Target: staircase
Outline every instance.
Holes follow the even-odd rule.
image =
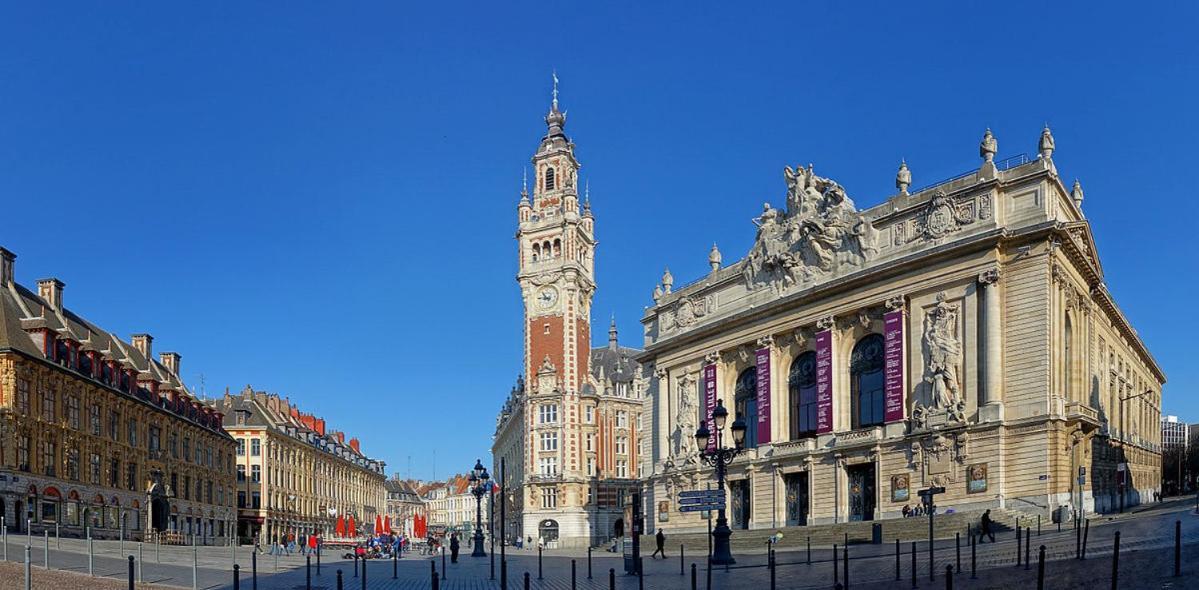
[[[903,542],[923,540],[928,538],[928,516],[915,517],[833,524],[740,530],[734,528],[731,542],[732,550],[764,550],[769,537],[780,532],[784,535],[775,547],[780,550],[793,550],[806,548],[809,537],[814,548],[845,544],[847,534],[850,544],[871,543],[873,524],[882,524],[883,543],[893,543],[897,537]],[[965,537],[968,527],[977,530],[983,511],[970,511],[935,515],[935,534],[936,538],[951,538],[959,532]],[[1022,526],[1035,525],[1036,515],[1004,509],[991,509],[992,531],[997,535],[1004,531],[1014,530],[1018,516]],[[708,542],[706,533],[670,534],[668,529],[667,548],[676,548],[682,543],[688,552],[707,553]],[[642,547],[653,547],[655,542],[651,534],[642,537]],[[1047,516],[1042,517],[1042,526],[1048,528],[1050,524]]]

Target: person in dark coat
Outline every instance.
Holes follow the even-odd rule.
[[[458,556],[460,547],[458,538],[455,532],[451,537],[450,545],[451,553],[451,563],[457,563]]]
[[[989,538],[993,544],[995,539],[992,529],[992,520],[990,516],[990,509],[987,509],[981,517],[979,537],[979,543],[984,542],[984,537]]]
[[[664,551],[665,536],[662,528],[659,528],[655,537],[656,545],[656,549],[650,558],[655,559],[657,555],[661,554],[664,560],[666,557]]]

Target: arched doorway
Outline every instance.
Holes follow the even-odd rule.
[[[549,519],[541,521],[538,529],[539,539],[545,543],[548,547],[552,543],[556,544],[559,537],[559,524],[554,520]]]
[[[618,518],[615,522],[613,528],[613,536],[617,538],[623,538],[624,534],[624,522],[623,518]]]

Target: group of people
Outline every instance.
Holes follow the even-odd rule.
[[[298,552],[302,555],[314,554],[318,549],[322,543],[321,537],[314,535],[302,534],[298,537],[293,533],[284,533],[279,536],[277,542],[272,542],[269,549],[268,554],[289,555]],[[256,542],[255,545],[257,552],[261,554],[263,552],[260,544]]]
[[[914,508],[906,504],[902,509],[902,516],[906,518],[909,517],[914,517],[925,516],[929,514],[928,509],[922,504],[917,504]],[[935,506],[931,513],[936,514]]]
[[[364,541],[355,545],[354,550],[354,556],[361,559],[380,558],[390,559],[393,555],[400,554],[409,548],[409,539],[400,534],[384,533],[369,538]]]

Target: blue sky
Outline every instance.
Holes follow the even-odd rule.
[[[624,345],[639,346],[638,321],[665,264],[681,284],[704,273],[709,246],[718,241],[728,263],[744,255],[755,235],[750,221],[765,200],[782,203],[784,165],[814,163],[818,172],[842,182],[859,205],[873,205],[891,193],[897,162],[906,157],[918,186],[976,167],[978,138],[988,125],[1000,141],[1000,158],[1034,151],[1042,123],[1049,121],[1057,140],[1056,164],[1066,180],[1081,179],[1110,289],[1168,374],[1164,410],[1199,422],[1199,369],[1190,358],[1195,327],[1195,142],[1199,132],[1199,45],[1193,40],[1194,4],[1171,7],[1011,2],[972,12],[959,3],[799,4],[610,3],[585,7],[554,3],[447,5],[443,3],[103,3],[77,4],[7,3],[0,18],[0,185],[5,219],[0,244],[18,253],[17,279],[27,285],[47,275],[66,281],[66,305],[120,335],[150,331],[157,349],[181,352],[184,379],[212,394],[246,385],[282,393],[355,436],[397,471],[423,477],[442,476],[468,468],[489,446],[496,412],[520,368],[520,319],[513,235],[521,173],[543,132],[553,68],[598,221],[596,340],[614,312]]]

